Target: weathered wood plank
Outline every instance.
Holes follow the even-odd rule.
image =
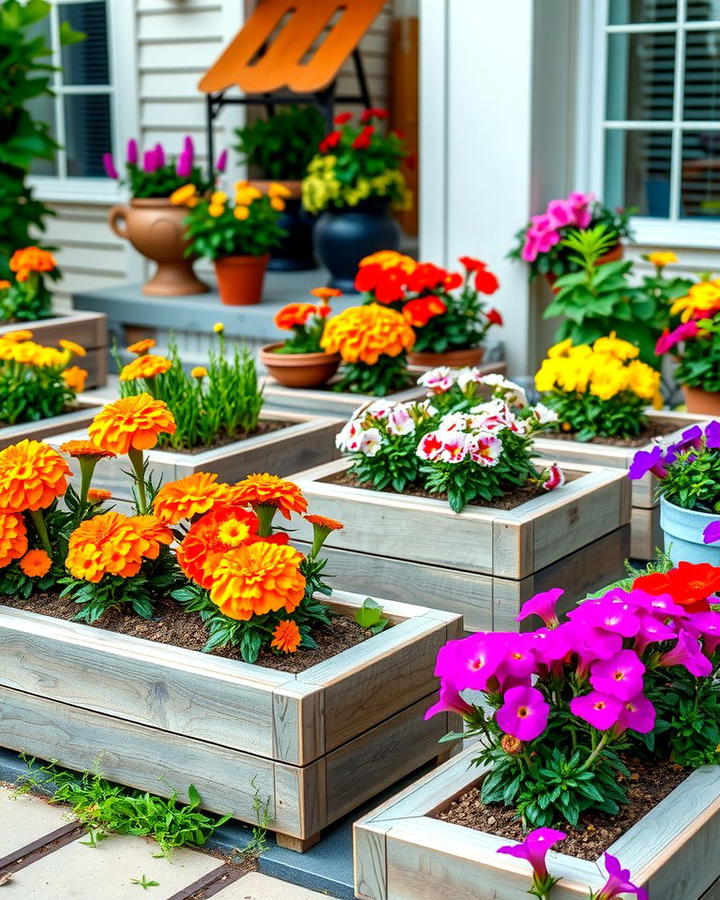
[[[633,507],[632,516],[631,547],[630,555],[632,559],[645,560],[655,559],[657,549],[663,546],[662,530],[660,524],[660,514],[659,505],[651,509],[644,509],[637,507]]]

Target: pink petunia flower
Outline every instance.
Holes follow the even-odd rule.
[[[691,613],[687,615],[684,624],[684,629],[691,634],[703,637],[703,649],[705,654],[712,656],[720,642],[720,613],[713,611]]]
[[[447,683],[442,683],[439,692],[439,700],[432,706],[427,711],[424,716],[425,721],[429,719],[434,715],[445,712],[453,712],[465,717],[473,713],[475,709],[463,699],[458,691],[451,685]]]
[[[449,642],[439,651],[436,663],[435,674],[459,690],[471,689],[483,691],[487,690],[491,683],[495,686],[494,677],[506,654],[506,636],[501,634],[479,632],[463,639]]]
[[[565,476],[563,472],[556,463],[553,463],[544,469],[540,476],[541,486],[543,490],[550,491],[565,485]]]
[[[573,714],[587,722],[593,727],[602,731],[608,730],[616,724],[623,709],[623,705],[621,701],[611,696],[592,690],[589,694],[573,698],[570,703],[570,709]]]
[[[621,700],[626,701],[642,692],[645,666],[633,650],[624,649],[614,656],[607,660],[602,660],[593,664],[590,677],[590,683],[595,690],[603,694],[615,696]]]
[[[663,333],[656,343],[655,351],[656,355],[661,356],[670,351],[674,346],[683,341],[696,337],[698,332],[698,324],[696,320],[691,320],[681,324],[672,331]]]
[[[634,894],[638,900],[647,900],[648,896],[646,889],[637,886],[630,881],[630,871],[622,868],[617,858],[606,852],[604,858],[605,867],[608,873],[608,879],[598,894],[594,895],[594,900],[620,900],[626,893]]]
[[[712,673],[712,663],[701,651],[697,638],[681,628],[678,634],[676,644],[672,649],[661,655],[657,664],[662,667],[670,667],[676,665],[684,666],[689,672],[697,677],[706,677]]]
[[[567,835],[561,831],[548,828],[538,828],[529,833],[521,844],[507,845],[498,848],[497,852],[510,855],[516,858],[527,860],[532,866],[534,877],[542,882],[546,881],[549,875],[546,863],[546,857],[549,850],[557,843],[565,839]]]
[[[561,228],[575,223],[575,211],[571,205],[566,200],[559,199],[548,202],[546,213],[554,222],[557,228]]]
[[[555,588],[535,595],[524,603],[515,619],[516,622],[520,622],[532,615],[536,615],[540,617],[548,629],[553,629],[558,627],[560,623],[556,611],[557,602],[565,592],[563,589]]]
[[[651,732],[655,724],[656,712],[652,702],[642,695],[638,695],[623,702],[621,712],[615,727],[615,733],[620,734],[629,729],[638,733],[645,734]]]
[[[504,693],[503,704],[496,712],[496,721],[501,730],[521,741],[530,741],[542,734],[546,727],[550,709],[542,694],[538,689],[531,687],[514,687]]]

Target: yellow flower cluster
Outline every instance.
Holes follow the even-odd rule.
[[[32,332],[25,330],[19,330],[0,335],[0,361],[15,362],[38,368],[65,368],[74,356],[85,356],[85,349],[73,341],[60,340],[60,349],[41,345],[32,340]]]
[[[344,362],[349,363],[361,362],[370,365],[375,365],[381,356],[396,357],[413,346],[416,335],[401,313],[379,304],[371,304],[363,306],[347,308],[327,322],[320,344],[325,352],[334,353],[339,352]]]
[[[651,402],[658,408],[662,406],[662,398],[659,391],[660,381],[659,373],[638,359],[639,349],[628,342],[619,339],[612,333],[607,337],[599,338],[592,346],[586,345],[573,346],[572,341],[568,339],[552,347],[535,377],[535,388],[542,393],[550,392],[571,393],[589,393],[603,400],[609,400],[627,390],[642,399]]]
[[[705,281],[694,284],[687,295],[676,300],[671,307],[671,315],[679,314],[683,323],[693,319],[697,320],[711,318],[720,310],[720,278],[718,279]]]
[[[233,214],[240,222],[250,217],[250,207],[254,201],[264,197],[263,193],[248,181],[244,180],[234,183],[234,201]],[[176,205],[183,205],[193,208],[201,198],[193,184],[187,184],[177,189],[170,197],[171,202]],[[277,212],[285,209],[285,200],[292,194],[284,185],[274,182],[269,185],[267,194],[270,199],[270,204]],[[208,213],[212,218],[218,218],[226,212],[228,197],[227,192],[220,190],[216,190],[209,196]]]
[[[308,174],[302,184],[302,198],[303,206],[312,213],[318,213],[331,204],[338,206],[355,206],[363,200],[372,197],[400,196],[400,200],[393,203],[396,209],[409,209],[412,205],[412,194],[407,188],[403,174],[396,170],[389,170],[373,177],[360,177],[351,185],[343,184],[335,175],[336,155],[318,155],[312,159],[308,166]]]
[[[674,264],[678,262],[678,258],[674,252],[670,251],[655,251],[648,254],[644,257],[647,261],[659,268],[662,268],[670,264]]]

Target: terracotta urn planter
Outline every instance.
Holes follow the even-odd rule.
[[[428,369],[443,366],[458,368],[475,366],[480,364],[484,356],[484,347],[479,347],[451,350],[443,353],[427,352],[408,352],[408,361],[409,365]]]
[[[706,391],[702,389],[683,385],[682,389],[687,409],[689,413],[720,417],[720,392],[714,392]]]
[[[259,358],[272,378],[281,385],[292,388],[312,388],[321,386],[327,383],[337,371],[341,360],[339,353],[278,353],[277,351],[282,345],[282,341],[261,347]]]
[[[209,286],[197,278],[193,270],[193,260],[185,256],[186,245],[184,220],[188,207],[173,205],[167,198],[132,198],[128,206],[115,205],[109,210],[108,219],[111,230],[120,237],[129,241],[137,251],[147,258],[157,263],[157,270],[154,275],[143,287],[143,293],[152,296],[179,296],[205,293],[209,291]]]
[[[624,258],[624,245],[620,242],[605,254],[598,258],[595,265],[600,266],[611,262],[615,262]],[[552,272],[544,274],[546,279],[554,294],[559,293],[559,289],[555,289],[554,285],[558,277]]]
[[[254,305],[261,303],[264,278],[271,254],[267,253],[260,256],[229,256],[216,259],[214,263],[221,303],[227,305],[235,306]]]

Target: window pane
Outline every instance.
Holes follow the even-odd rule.
[[[687,31],[686,43],[684,113],[684,119],[709,121],[720,119],[720,31]]]
[[[688,0],[687,7],[687,18],[691,20],[714,21],[720,21],[720,3],[716,0]]]
[[[642,34],[609,34],[608,66],[607,120],[671,120],[673,113],[674,66],[676,37],[674,33]]]
[[[59,7],[59,22],[67,22],[75,30],[87,35],[86,40],[62,48],[63,83],[67,85],[109,85],[108,50],[106,8],[106,1],[62,4]]]
[[[68,95],[64,99],[67,165],[67,175],[78,177],[105,177],[102,162],[102,154],[111,151],[110,99],[109,95]]]
[[[610,207],[637,207],[637,215],[655,217],[668,217],[670,206],[670,167],[672,138],[670,131],[635,131],[610,129],[606,132],[605,155],[604,198]]]
[[[45,94],[31,99],[27,104],[28,111],[34,120],[47,123],[49,127],[49,132],[52,137],[56,137],[55,97]],[[56,157],[50,160],[35,158],[32,163],[30,171],[35,175],[53,176],[58,175]]]
[[[705,217],[720,218],[720,132],[716,131],[686,132],[683,136],[683,147],[681,201],[681,216],[685,218]]]
[[[676,20],[677,12],[677,0],[610,0],[609,11],[609,24],[615,25],[664,22]]]

